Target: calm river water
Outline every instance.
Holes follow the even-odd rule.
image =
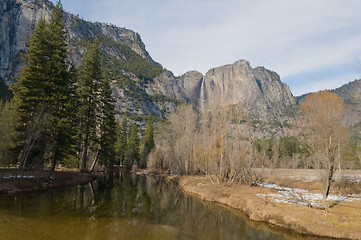
[[[245,240],[260,239],[305,239],[312,240],[320,238],[307,237],[270,227],[266,224],[251,222],[242,214],[237,211],[213,203],[205,202],[193,197],[184,194],[173,184],[153,178],[133,175],[123,172],[118,172],[105,178],[84,186],[69,187],[12,196],[0,196],[0,239],[23,239],[36,240],[49,239],[53,240],[58,239],[101,240],[106,239],[113,240],[120,239],[129,240],[164,239],[168,240],[177,239],[203,239],[216,240],[240,239]]]

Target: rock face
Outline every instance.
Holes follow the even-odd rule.
[[[340,97],[344,100],[347,105],[347,110],[346,108],[348,119],[348,121],[352,124],[356,124],[360,122],[361,116],[361,79],[359,79],[344,85],[332,91],[334,92]]]
[[[252,68],[248,62],[243,59],[232,64],[223,66],[209,70],[206,74],[203,81],[204,87],[201,87],[202,91],[199,95],[204,97],[201,101],[205,104],[225,106],[231,104],[242,103],[251,114],[255,114],[256,117],[262,120],[270,120],[271,117],[276,117],[278,121],[286,109],[295,105],[295,100],[287,85],[281,82],[278,74],[262,67]]]
[[[17,76],[22,62],[21,55],[27,48],[26,44],[33,31],[38,20],[42,17],[48,20],[50,16],[50,13],[54,6],[50,1],[44,0],[0,0],[0,7],[0,75],[7,84],[11,80],[11,76]],[[69,13],[65,13],[64,17],[67,35],[69,44],[80,39],[92,39],[98,35],[102,34],[117,42],[121,43],[128,46],[134,51],[144,58],[153,63],[154,62],[146,50],[143,42],[138,34],[130,30],[102,23],[93,23],[85,21]],[[70,57],[72,57],[77,65],[80,63],[80,57],[76,55]]]
[[[333,91],[347,103],[354,106],[355,108],[359,108],[360,110],[361,100],[361,79],[359,79],[344,85],[334,90]]]
[[[190,71],[179,77],[175,77],[172,72],[166,71],[159,76],[153,79],[153,82],[149,84],[146,90],[148,94],[152,95],[157,94],[161,94],[168,97],[177,99],[196,105],[198,104],[200,97],[200,89],[203,76],[202,74],[196,71]]]

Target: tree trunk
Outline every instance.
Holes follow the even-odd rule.
[[[88,150],[89,131],[89,124],[87,124],[83,146],[81,158],[81,171],[85,171],[86,170],[86,166]]]
[[[54,172],[56,166],[58,153],[59,152],[59,148],[57,144],[54,150],[55,151],[51,153],[51,159],[50,157],[51,163],[50,171],[53,172]]]
[[[90,172],[93,172],[97,162],[98,161],[101,149],[101,147],[99,147],[97,151],[92,164],[90,170]]]
[[[88,141],[87,136],[85,140],[84,139],[84,144],[83,151],[81,157],[81,164],[80,171],[85,171],[86,167],[87,158],[88,156],[87,157],[88,153]]]
[[[333,179],[334,171],[334,167],[335,166],[331,165],[328,171],[328,175],[325,182],[325,187],[323,196],[322,205],[323,208],[326,208],[326,201],[330,191],[331,184]]]

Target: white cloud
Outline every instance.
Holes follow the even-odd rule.
[[[359,75],[358,75],[354,73],[347,73],[345,74],[337,75],[330,77],[326,77],[317,79],[317,81],[306,81],[303,83],[297,83],[298,87],[294,88],[291,87],[291,90],[294,95],[295,96],[299,96],[305,93],[316,92],[320,90],[324,90],[326,89],[331,90],[339,87],[346,83],[347,83],[359,78]]]

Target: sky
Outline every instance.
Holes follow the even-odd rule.
[[[283,82],[287,83],[295,96],[326,89],[333,89],[361,77],[361,0],[244,0],[97,0],[62,0],[65,11],[78,15],[86,20],[110,23],[133,30],[139,33],[153,59],[161,64],[176,75],[180,75],[190,70],[196,70],[204,74],[211,68],[229,64],[241,59],[249,61],[252,67],[263,66],[279,74]]]

